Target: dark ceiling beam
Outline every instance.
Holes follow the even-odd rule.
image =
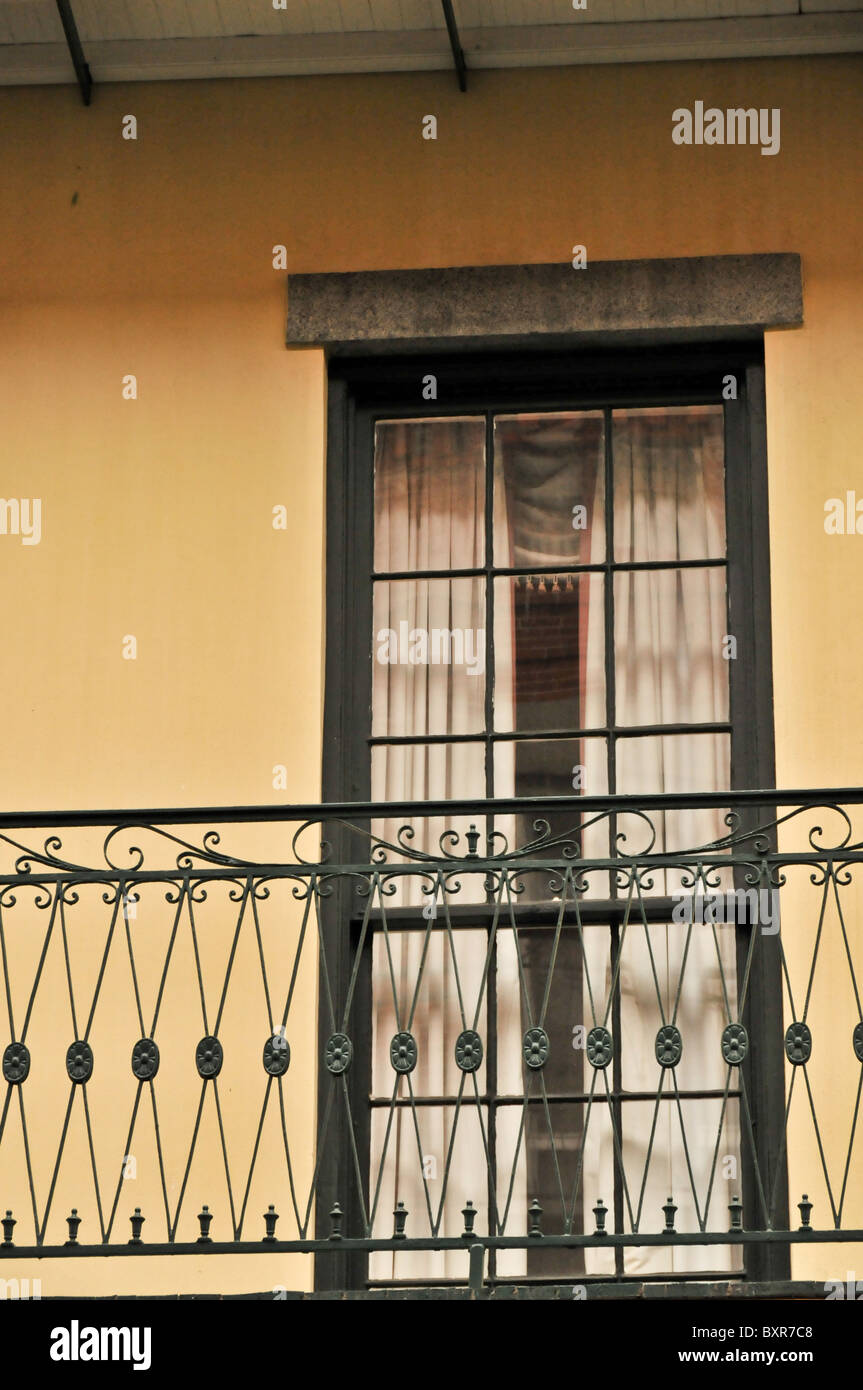
[[[442,0],[442,5],[460,89],[464,93],[467,89],[467,70],[464,53],[461,44],[455,15],[452,0]]]
[[[57,0],[57,6],[84,104],[90,105],[93,82],[90,71],[85,58],[70,0]]]

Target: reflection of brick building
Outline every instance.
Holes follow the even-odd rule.
[[[581,722],[577,710],[583,644],[580,638],[580,589],[574,583],[571,575],[560,577],[548,575],[516,581],[514,593],[514,616],[516,659],[516,701],[521,727],[578,727]],[[547,707],[540,721],[533,717],[533,705],[560,706],[561,714],[557,720]]]

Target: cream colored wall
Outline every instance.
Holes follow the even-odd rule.
[[[4,809],[314,800],[318,796],[322,710],[325,382],[321,353],[284,350],[284,274],[272,269],[272,246],[286,244],[289,271],[563,261],[583,242],[590,260],[796,250],[803,256],[805,328],[768,335],[766,348],[778,785],[863,783],[863,646],[854,636],[863,583],[857,540],[824,535],[823,501],[863,482],[855,458],[863,428],[862,364],[863,62],[855,57],[473,73],[466,97],[447,74],[96,87],[92,108],[82,108],[75,87],[0,90],[0,162],[3,166],[0,373],[4,496],[43,498],[43,538],[38,547],[0,536],[0,598],[7,676],[0,689],[0,783]],[[271,1287],[274,1263],[239,1257],[213,1263],[108,1261],[82,1275],[60,1261],[45,1292],[102,1291]],[[781,153],[768,158],[752,148],[676,147],[670,139],[672,109],[704,103],[781,108]],[[297,1083],[296,1135],[312,1133],[315,982],[310,973],[296,1030],[308,1052],[308,1083]],[[795,1257],[795,1274],[829,1278],[853,1265],[852,1252],[811,1251]],[[812,1182],[806,1115],[796,1120],[791,1192]],[[841,1138],[851,1112],[834,1087],[826,1127]],[[439,140],[421,140],[421,117],[438,116]],[[288,504],[288,531],[272,530],[271,508]],[[121,117],[137,116],[138,141],[121,139]],[[288,765],[287,792],[272,789],[272,767]],[[121,379],[136,374],[139,399],[123,401]],[[126,634],[138,637],[137,660],[121,659]],[[216,1186],[220,1155],[201,1186]]]

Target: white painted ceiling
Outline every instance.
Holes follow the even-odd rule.
[[[441,0],[283,0],[284,8],[275,8],[272,0],[70,0],[85,55],[95,82],[207,77],[443,69],[453,66]],[[468,69],[481,68],[863,51],[863,0],[587,0],[585,9],[574,10],[572,0],[454,0],[454,9]],[[0,83],[52,83],[75,80],[55,0],[0,0]]]

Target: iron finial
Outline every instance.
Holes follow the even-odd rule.
[[[528,1233],[529,1237],[542,1237],[541,1221],[543,1210],[537,1198],[534,1198],[529,1207],[529,1226]]]
[[[132,1236],[128,1244],[138,1245],[143,1243],[141,1237],[141,1231],[145,1218],[142,1216],[140,1207],[135,1207],[133,1215],[129,1218],[132,1226]]]
[[[604,1236],[608,1234],[605,1228],[605,1223],[607,1215],[607,1209],[604,1203],[603,1199],[599,1198],[593,1209],[596,1223],[595,1236]]]
[[[274,1205],[270,1204],[267,1211],[264,1215],[266,1229],[266,1233],[264,1239],[267,1242],[275,1242],[275,1232],[276,1223],[280,1216],[275,1211]]]
[[[82,1219],[78,1216],[76,1208],[72,1208],[70,1216],[66,1218],[69,1229],[69,1239],[64,1243],[68,1246],[73,1246],[78,1244],[77,1236],[79,1227]]]
[[[197,1243],[212,1243],[209,1234],[210,1225],[213,1217],[209,1210],[209,1207],[205,1204],[202,1209],[197,1218],[200,1224],[201,1234],[198,1239]]]
[[[472,1201],[473,1200],[467,1199],[465,1207],[461,1210],[464,1220],[464,1228],[462,1235],[464,1239],[472,1239],[474,1234],[474,1228],[477,1212]]]
[[[799,1229],[802,1231],[811,1231],[810,1219],[813,1203],[809,1201],[808,1195],[804,1193],[802,1199],[798,1204],[801,1215],[801,1225]]]
[[[398,1240],[402,1240],[406,1239],[405,1228],[406,1222],[409,1212],[406,1210],[402,1201],[398,1201],[393,1213],[394,1219],[394,1224],[393,1239]]]
[[[341,1229],[343,1218],[343,1212],[338,1202],[334,1202],[330,1212],[331,1228],[329,1239],[336,1241],[342,1239],[342,1233]]]
[[[11,1210],[7,1209],[2,1222],[4,1236],[3,1245],[8,1246],[13,1245],[13,1231],[14,1227],[17,1223],[13,1215]]]

